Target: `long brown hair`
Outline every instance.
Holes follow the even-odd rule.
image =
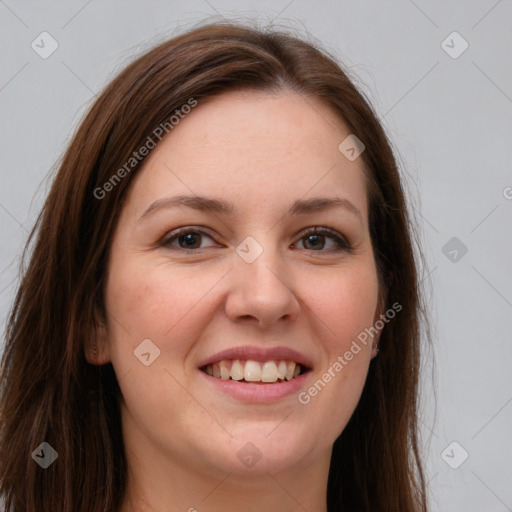
[[[103,295],[110,243],[125,193],[144,158],[134,164],[103,194],[97,193],[161,125],[192,98],[198,102],[231,89],[242,88],[276,92],[287,88],[307,97],[317,97],[331,107],[367,148],[362,154],[368,185],[370,231],[382,292],[387,306],[398,302],[403,310],[382,329],[379,354],[372,362],[358,407],[333,447],[328,484],[327,502],[329,511],[426,512],[426,492],[418,439],[418,379],[420,363],[420,326],[423,309],[418,280],[413,231],[395,158],[387,137],[368,100],[359,92],[334,58],[319,46],[281,30],[264,30],[229,22],[206,24],[156,46],[126,67],[102,92],[83,119],[63,157],[50,192],[23,253],[30,256],[9,319],[1,368],[0,423],[0,494],[5,501],[6,512],[117,512],[125,492],[127,467],[122,439],[118,396],[120,389],[111,363],[96,367],[85,360],[84,345],[91,342],[98,320],[106,317]],[[44,471],[30,455],[44,440],[58,451],[58,460]]]

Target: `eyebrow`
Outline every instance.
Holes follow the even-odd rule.
[[[181,195],[178,196],[160,199],[154,202],[146,209],[137,222],[141,221],[150,214],[155,211],[174,207],[183,206],[200,211],[216,213],[226,215],[231,215],[235,212],[234,204],[220,199],[200,196],[191,196]],[[363,218],[361,213],[353,203],[347,199],[335,197],[327,198],[318,198],[296,200],[291,206],[285,216],[300,215],[306,215],[324,211],[339,207],[343,208],[357,216],[360,222],[363,223]]]

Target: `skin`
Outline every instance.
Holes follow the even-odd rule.
[[[377,274],[368,226],[368,202],[361,158],[349,162],[337,147],[351,133],[342,121],[320,100],[285,91],[276,94],[232,91],[197,105],[151,153],[131,184],[113,239],[105,293],[108,314],[98,338],[97,356],[89,348],[86,355],[91,364],[112,363],[120,385],[123,435],[129,469],[127,494],[119,512],[225,511],[326,511],[326,489],[332,445],[350,418],[358,402],[379,336],[370,341],[306,406],[298,402],[296,393],[271,404],[243,403],[208,386],[198,367],[201,360],[219,351],[239,345],[288,346],[309,356],[313,364],[306,389],[349,349],[353,340],[379,317]],[[138,220],[153,201],[181,194],[215,197],[234,203],[235,215],[196,211],[185,206],[158,209]],[[295,200],[316,197],[344,197],[358,209],[362,218],[342,207],[306,215],[283,216]],[[196,236],[194,254],[175,238],[167,248],[157,243],[177,228],[190,226],[196,234],[199,228],[206,235]],[[303,232],[313,226],[333,228],[352,245],[352,252],[338,247],[335,240],[326,235],[318,244]],[[250,265],[234,249],[249,235],[263,247],[263,253]],[[134,356],[134,349],[147,338],[159,348],[161,354],[147,367]],[[262,458],[250,469],[237,458],[237,452],[249,442],[257,447]]]

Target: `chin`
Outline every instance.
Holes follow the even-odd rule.
[[[309,450],[308,445],[311,441],[311,435],[304,439],[304,433],[299,432],[295,435],[285,428],[286,419],[281,425],[263,429],[259,426],[248,425],[233,436],[228,443],[213,456],[213,463],[224,470],[241,475],[263,475],[269,473],[277,473],[288,469],[299,463],[307,454]]]

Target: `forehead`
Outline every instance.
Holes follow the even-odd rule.
[[[343,122],[326,104],[316,98],[287,91],[272,93],[245,91],[232,91],[201,102],[161,141],[148,157],[131,185],[128,203],[139,211],[150,202],[168,195],[181,194],[222,197],[235,205],[236,213],[257,213],[273,211],[279,214],[279,208],[290,205],[299,198],[318,197],[347,197],[358,208],[367,221],[367,203],[364,170],[361,157],[351,162],[340,153],[338,146],[351,133]]]

